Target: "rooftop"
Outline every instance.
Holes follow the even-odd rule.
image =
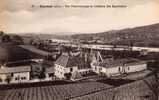
[[[8,67],[0,68],[0,74],[14,73],[25,72],[30,72],[31,71],[31,67],[29,66],[21,66],[17,67]]]
[[[83,68],[87,68],[90,66],[83,60],[85,59],[79,56],[71,56],[67,54],[63,54],[57,59],[58,60],[54,63],[60,65],[64,67],[71,67],[78,66],[78,68],[82,69]]]
[[[35,61],[31,61],[31,59],[27,59],[29,60],[22,60],[11,62],[6,63],[6,66],[9,67],[16,67],[14,66],[19,67],[30,65],[33,63],[37,63]]]
[[[144,64],[147,62],[136,59],[132,58],[124,58],[122,59],[109,60],[105,60],[102,62],[93,63],[95,64],[93,65],[105,67],[107,68],[119,66],[128,65],[133,65]]]

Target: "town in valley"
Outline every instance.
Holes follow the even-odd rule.
[[[69,35],[63,34],[57,35],[49,33],[40,33],[36,34],[32,33],[26,33],[20,34],[14,33],[10,34],[0,30],[0,100],[158,100],[159,98],[159,29],[159,24],[154,24],[152,25],[138,27],[130,29],[116,30],[105,32],[100,33],[80,34],[73,34]]]

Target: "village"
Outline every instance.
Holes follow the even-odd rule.
[[[146,49],[141,49],[134,49],[134,47],[130,46],[98,45],[84,44],[80,43],[76,43],[69,41],[57,39],[47,40],[49,39],[40,39],[29,37],[24,37],[8,35],[3,33],[0,37],[1,37],[0,57],[0,88],[4,89],[7,88],[6,93],[10,90],[14,91],[14,89],[20,92],[15,93],[12,95],[14,99],[29,100],[39,100],[37,96],[29,99],[29,96],[36,94],[41,91],[49,91],[43,93],[44,97],[40,100],[52,100],[52,98],[56,99],[69,100],[77,100],[88,99],[85,95],[93,95],[93,93],[100,93],[102,91],[115,91],[119,88],[125,88],[132,84],[143,84],[144,80],[150,81],[154,84],[159,84],[152,80],[156,79],[157,82],[159,76],[158,71],[158,55],[158,51],[150,48]],[[148,95],[146,89],[146,94],[142,94],[141,98],[157,98],[152,94]],[[57,91],[61,92],[63,88],[68,93],[64,93],[64,97],[62,94],[56,94]],[[12,100],[9,95],[6,95],[5,99],[1,100]],[[30,94],[24,92],[27,91],[28,92],[35,91]],[[114,97],[112,96],[112,100],[117,100]],[[29,89],[23,91],[23,88],[27,88]],[[55,97],[50,94],[55,93]],[[58,89],[54,91],[54,88]],[[52,88],[53,90],[48,90]],[[99,99],[99,94],[97,96]],[[104,99],[105,96],[102,95]],[[123,89],[119,89],[120,91]]]

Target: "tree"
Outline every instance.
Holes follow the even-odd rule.
[[[68,79],[71,79],[72,74],[70,73],[66,73],[63,75],[67,78],[66,79],[70,80]]]
[[[11,79],[11,76],[9,75],[8,74],[5,80],[7,83],[10,83]]]
[[[44,44],[43,43],[39,43],[38,48],[43,50],[44,48]]]
[[[2,82],[2,79],[0,77],[0,82]]]
[[[42,65],[42,70],[41,70],[39,75],[39,79],[44,79],[46,77],[45,73],[45,69]]]
[[[3,36],[4,34],[4,32],[2,31],[0,31],[0,36]]]
[[[2,38],[2,42],[11,42],[11,39],[9,35],[3,35]]]
[[[9,50],[0,45],[0,62],[2,65],[8,61],[9,55]]]
[[[21,37],[17,35],[13,35],[12,38],[12,42],[16,44],[23,44],[23,40],[22,37]]]

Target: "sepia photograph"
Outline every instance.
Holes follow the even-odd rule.
[[[159,0],[78,0],[2,0],[0,4],[0,100],[159,100],[159,11]]]

